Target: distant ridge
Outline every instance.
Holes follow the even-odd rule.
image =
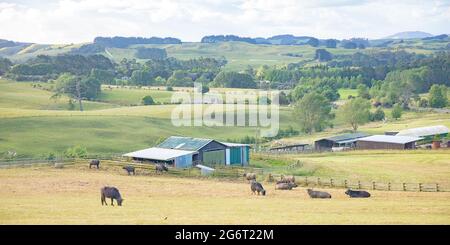
[[[400,32],[386,37],[383,39],[419,39],[424,38],[431,37],[434,35],[432,34],[420,31],[408,31],[406,32]]]

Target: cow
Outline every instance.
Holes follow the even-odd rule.
[[[294,188],[298,186],[296,183],[290,182],[286,183],[282,182],[283,183],[277,183],[275,187],[275,189],[282,190],[292,190],[292,188]]]
[[[135,175],[135,167],[133,166],[127,165],[129,166],[124,166],[122,169],[126,170],[129,176],[132,172],[133,175]]]
[[[311,189],[307,189],[307,191],[308,195],[312,198],[331,198],[331,195],[329,193],[320,191],[315,191]]]
[[[346,194],[351,198],[367,198],[371,196],[369,192],[365,191],[354,191],[349,189],[344,193]]]
[[[91,166],[96,166],[98,170],[99,168],[100,160],[96,159],[94,159],[90,161],[89,168],[91,168]]]
[[[155,167],[155,172],[158,173],[158,172],[163,173],[164,171],[168,172],[168,168],[163,164],[156,164]]]
[[[255,180],[256,182],[256,174],[254,173],[245,173],[244,172],[243,177],[245,177],[247,181],[250,181]]]
[[[280,181],[284,183],[292,182],[295,183],[295,177],[293,176],[287,176],[281,175],[281,179]]]
[[[124,199],[121,196],[118,189],[116,187],[112,187],[106,186],[102,188],[101,189],[101,199],[102,207],[104,203],[107,206],[106,198],[111,198],[111,206],[115,206],[113,205],[113,201],[115,198],[118,205],[118,206],[122,206],[122,203]]]
[[[262,185],[260,183],[253,180],[252,182],[251,180],[251,188],[252,194],[255,194],[257,192],[258,195],[260,195],[260,192],[264,197],[266,194],[266,192]]]

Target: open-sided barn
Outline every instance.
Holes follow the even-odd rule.
[[[374,135],[366,137],[362,138],[359,138],[356,143],[356,148],[359,149],[414,149],[417,141],[421,140],[421,137],[403,136],[381,135]]]
[[[358,133],[352,133],[344,134],[326,138],[320,139],[314,142],[314,146],[315,150],[320,151],[326,151],[330,150],[334,147],[350,147],[350,148],[354,147],[357,140],[357,139],[362,138],[368,136],[368,134],[360,132],[356,132]]]
[[[449,132],[449,130],[446,126],[440,125],[436,125],[438,126],[421,127],[417,128],[413,128],[399,131],[396,135],[397,136],[408,136],[419,137],[423,138],[422,141],[429,141],[433,140],[436,136],[440,137],[444,137],[448,136]]]
[[[197,164],[214,165],[220,164],[227,165],[239,165],[243,166],[249,164],[249,145],[245,144],[241,144],[221,142],[211,139],[184,137],[173,136],[168,138],[156,147],[155,147],[129,153],[122,155],[139,161],[160,162],[164,162],[175,167],[180,168],[190,167]]]
[[[179,168],[183,168],[187,167],[192,166],[193,156],[198,153],[195,151],[190,151],[169,149],[154,147],[146,149],[128,153],[123,155],[125,157],[129,157],[134,160],[141,161],[151,161],[157,163],[163,163]]]

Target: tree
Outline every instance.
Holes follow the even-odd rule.
[[[193,79],[190,77],[188,72],[181,70],[178,70],[174,71],[171,77],[167,80],[167,84],[171,86],[187,87],[193,85]]]
[[[130,82],[131,80],[132,84],[146,86],[146,85],[150,85],[152,82],[152,75],[149,69],[143,69],[141,70],[137,70],[133,71],[131,77]]]
[[[371,113],[370,117],[370,121],[381,121],[385,119],[385,114],[383,110],[382,111],[381,107],[378,107],[374,113]]]
[[[333,39],[329,39],[325,40],[325,46],[328,48],[336,48],[337,42],[337,40]]]
[[[370,118],[370,109],[371,105],[369,101],[365,99],[361,98],[356,98],[351,100],[339,108],[339,115],[345,123],[349,123],[355,132],[361,124],[362,125],[368,122]]]
[[[99,81],[103,84],[114,84],[115,82],[114,77],[114,73],[110,71],[106,70],[98,69],[95,68],[91,70],[90,77],[94,78]]]
[[[370,99],[370,97],[369,88],[364,84],[358,84],[357,86],[358,96],[365,99]]]
[[[3,58],[0,57],[0,75],[2,75],[6,73],[10,69],[13,64],[9,59]]]
[[[402,106],[401,108],[400,104],[395,104],[393,108],[392,109],[391,114],[394,119],[398,119],[401,118],[403,111]]]
[[[316,49],[315,54],[315,59],[319,60],[321,62],[328,61],[332,59],[332,54],[326,50],[324,49]]]
[[[155,102],[151,96],[149,95],[145,96],[142,99],[142,104],[145,105],[154,105],[155,103]]]
[[[140,47],[142,48],[138,48],[135,56],[140,59],[147,59],[162,60],[167,58],[167,53],[165,49],[153,48],[144,48]]]
[[[215,77],[213,83],[212,81],[212,86],[218,87],[237,88],[256,88],[256,84],[251,76],[247,74],[235,72],[228,72],[222,71]]]
[[[432,85],[429,91],[428,102],[429,100],[429,105],[434,108],[442,108],[447,106],[448,104],[447,87],[444,85],[440,85],[434,84],[436,85]]]
[[[54,93],[52,97],[57,98],[63,95],[66,95],[73,99],[77,100],[79,104],[80,110],[83,112],[82,99],[94,99],[100,94],[101,90],[101,85],[99,81],[94,78],[90,77],[85,78],[67,73],[63,73],[55,80]]]
[[[314,130],[318,132],[323,130],[327,126],[331,125],[330,120],[334,117],[331,113],[331,106],[328,100],[324,96],[319,94],[315,92],[313,92],[304,96],[301,100],[296,103],[294,110],[294,114],[300,123],[301,129],[303,132],[311,134]]]

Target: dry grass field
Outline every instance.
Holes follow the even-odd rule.
[[[61,169],[45,166],[21,168],[0,169],[0,224],[450,224],[450,193],[389,192],[371,191],[373,197],[368,199],[351,199],[344,195],[344,189],[328,189],[334,198],[327,200],[310,199],[303,188],[298,188],[291,191],[276,191],[273,184],[263,183],[268,193],[266,197],[251,195],[249,185],[243,181],[231,181],[212,179],[199,179],[149,175],[139,171],[137,176],[128,176],[117,168],[90,169],[83,165],[71,165]],[[123,207],[101,206],[99,190],[103,185],[112,185],[118,187],[124,199]]]

